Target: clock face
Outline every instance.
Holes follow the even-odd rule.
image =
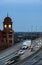
[[[9,28],[11,28],[11,25],[9,25]]]
[[[5,23],[4,27],[6,28],[7,26]]]

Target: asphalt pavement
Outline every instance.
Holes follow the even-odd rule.
[[[7,55],[11,56],[9,55],[13,53],[19,49],[20,49],[21,45],[21,43],[18,43],[12,47],[9,48],[1,52],[0,53],[0,60],[4,58],[5,57],[9,56]]]
[[[18,65],[42,65],[42,49],[40,52],[31,58],[26,60],[26,61]]]
[[[18,44],[6,50],[1,53],[0,54],[0,65],[5,65],[5,62],[11,58],[15,56],[15,52],[20,49],[21,45],[22,46],[21,42],[20,44]],[[35,48],[35,51],[31,52],[29,49],[26,49],[24,54],[20,56],[19,62],[20,61],[26,58],[27,57],[28,57],[34,53],[36,51],[40,49],[39,48]],[[15,64],[13,63],[12,65],[19,65],[17,63]]]
[[[20,49],[21,45],[21,43],[17,43],[16,45],[12,47],[7,49],[0,53],[0,65],[5,65],[5,62],[11,58],[15,56],[15,52]]]

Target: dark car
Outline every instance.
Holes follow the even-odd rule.
[[[4,64],[9,65],[18,61],[20,56],[18,55],[8,60],[8,61]]]

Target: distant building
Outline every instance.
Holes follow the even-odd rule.
[[[3,25],[3,30],[1,31],[0,29],[0,51],[8,47],[9,47],[13,46],[14,42],[14,32],[12,28],[12,19],[11,18],[7,16],[4,20]]]

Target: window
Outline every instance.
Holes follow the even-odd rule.
[[[11,25],[9,25],[9,28],[11,28]]]
[[[6,28],[7,26],[5,23],[4,27]]]
[[[3,36],[3,38],[6,38],[6,36]]]
[[[6,34],[6,32],[3,32],[3,34]]]
[[[9,35],[9,38],[13,37],[11,36],[13,35]]]
[[[9,43],[12,43],[12,40],[9,40]]]
[[[12,32],[9,32],[9,34],[12,34]]]

